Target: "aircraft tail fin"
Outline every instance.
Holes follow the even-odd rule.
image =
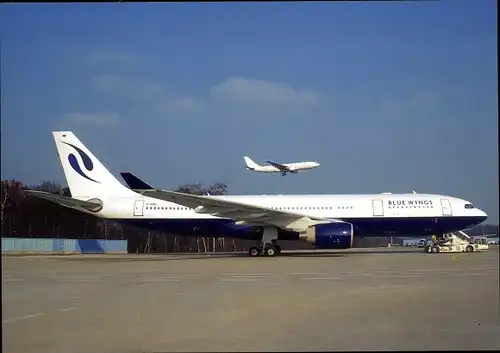
[[[72,197],[78,199],[85,199],[97,197],[102,195],[117,196],[124,196],[131,195],[133,192],[120,183],[77,137],[71,131],[55,131],[53,134],[57,150],[64,172]]]
[[[151,190],[154,188],[142,180],[137,177],[133,174],[129,172],[123,172],[121,173],[120,173],[122,177],[126,183],[130,188],[130,189],[141,190]]]
[[[244,157],[245,163],[247,168],[253,170],[259,167],[259,165],[253,161],[250,157],[246,156]]]

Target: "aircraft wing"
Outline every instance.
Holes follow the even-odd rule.
[[[65,196],[59,195],[54,194],[46,192],[33,190],[23,190],[24,193],[29,196],[33,196],[53,202],[69,208],[77,209],[77,210],[85,212],[91,211],[96,212],[102,207],[102,203],[101,203],[96,200],[92,200],[86,201],[80,200]]]
[[[285,172],[286,171],[291,171],[287,166],[277,163],[267,160],[265,161],[281,171]]]
[[[237,224],[241,224],[265,226],[273,226],[285,229],[297,231],[304,231],[311,225],[322,223],[331,223],[336,221],[324,218],[312,217],[305,215],[267,208],[233,201],[223,200],[215,197],[209,196],[194,195],[158,189],[150,190],[133,190],[146,196],[182,205],[186,207],[193,208],[197,213],[204,214],[209,214],[217,217],[235,219]]]

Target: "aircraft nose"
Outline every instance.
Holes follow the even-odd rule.
[[[478,209],[478,211],[479,215],[478,215],[481,220],[482,221],[486,220],[488,216],[486,213],[486,212],[483,211]]]

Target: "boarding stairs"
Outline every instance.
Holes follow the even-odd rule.
[[[448,246],[462,244],[470,244],[472,243],[472,239],[468,234],[463,231],[456,231],[458,232],[453,232],[445,234],[444,234],[442,239],[438,240],[439,245],[444,246]]]

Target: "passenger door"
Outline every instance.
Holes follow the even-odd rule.
[[[452,216],[452,210],[450,201],[447,199],[441,199],[442,212],[443,216]]]
[[[134,204],[134,216],[142,216],[144,215],[143,210],[145,201],[143,200],[136,200]]]
[[[373,216],[384,216],[384,211],[383,200],[372,200],[373,212]]]

